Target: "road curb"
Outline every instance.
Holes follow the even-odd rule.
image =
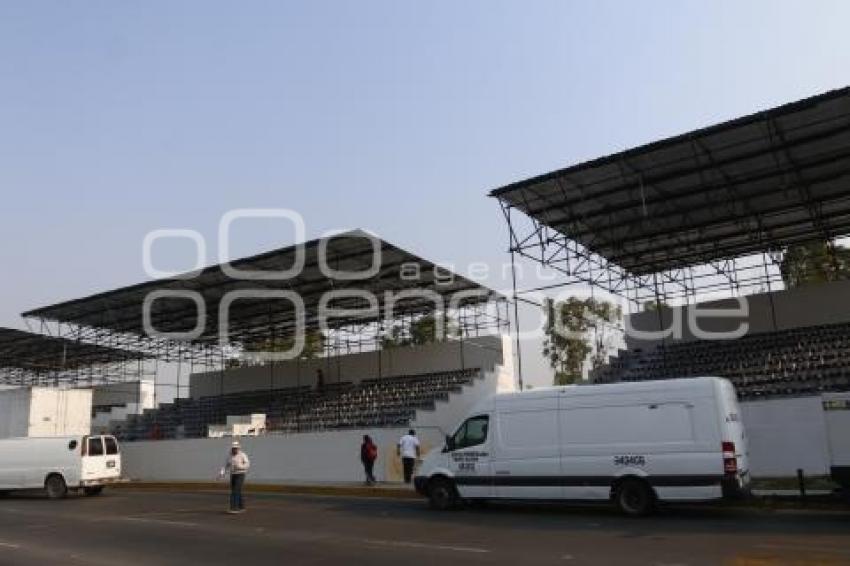
[[[414,490],[403,487],[373,487],[350,485],[280,484],[246,483],[244,489],[245,493],[259,493],[371,498],[382,499],[417,500],[422,498]],[[827,512],[832,511],[847,512],[850,507],[845,503],[830,497],[811,497],[804,502],[798,498],[763,496],[739,501],[731,501],[714,504],[696,504],[701,506],[708,505],[717,510],[786,511]],[[223,482],[132,482],[110,486],[116,489],[123,489],[179,492],[207,492],[211,491],[226,493],[229,489],[227,484]]]
[[[347,486],[278,484],[246,483],[243,489],[247,493],[268,493],[349,497],[360,497],[402,499],[421,499],[419,495],[411,489],[388,487]],[[220,491],[225,492],[229,489],[226,483],[218,482],[135,482],[131,482],[112,486],[117,489],[137,489],[159,491]]]

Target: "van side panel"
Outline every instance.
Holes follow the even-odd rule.
[[[552,396],[547,398],[527,399],[521,398],[507,399],[497,402],[495,411],[496,423],[493,461],[495,496],[503,498],[524,498],[557,499],[563,495],[559,479],[562,473],[559,445],[559,422],[558,397]]]
[[[0,440],[0,489],[38,489],[43,487],[46,477],[53,473],[60,473],[69,487],[78,486],[80,479],[80,453],[81,437],[55,437],[51,438],[20,438]],[[72,442],[76,443],[74,449],[69,448]]]
[[[608,499],[615,493],[618,482],[627,477],[636,477],[648,482],[660,500],[708,500],[722,497],[729,481],[724,469],[732,469],[729,461],[724,462],[723,442],[735,442],[740,470],[747,466],[747,447],[734,387],[725,379],[714,377],[700,377],[632,383],[573,386],[495,395],[477,410],[488,410],[490,425],[486,453],[476,455],[479,459],[487,456],[492,467],[489,477],[483,468],[473,478],[468,471],[453,468],[453,453],[435,451],[428,455],[417,478],[417,491],[427,495],[426,482],[437,473],[456,478],[459,487],[475,485],[492,487],[494,497],[522,499]]]
[[[721,442],[733,442],[735,446],[735,456],[737,471],[727,475],[724,481],[729,496],[735,497],[748,492],[751,479],[749,472],[749,454],[748,441],[742,421],[740,408],[734,387],[729,380],[717,378],[716,383],[716,396],[718,400],[718,421],[721,428]]]
[[[741,410],[737,398],[736,392],[731,382],[725,379],[718,379],[717,384],[719,404],[719,417],[723,432],[723,441],[731,441],[735,443],[739,466],[742,471],[749,471],[749,456],[748,441],[741,417]]]
[[[561,402],[561,442],[565,497],[572,499],[606,499],[610,496],[612,483],[622,476],[646,477],[661,499],[709,499],[721,496],[722,461],[720,457],[720,432],[716,417],[716,405],[711,387],[671,390],[645,391],[632,393],[573,396],[565,393]]]

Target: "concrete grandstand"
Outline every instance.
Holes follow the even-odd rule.
[[[486,395],[514,388],[513,349],[504,335],[510,328],[506,301],[500,294],[366,233],[354,231],[203,269],[199,273],[144,283],[27,312],[24,316],[57,333],[72,333],[79,341],[96,345],[103,341],[134,349],[157,364],[177,365],[177,397],[122,412],[118,406],[97,417],[98,430],[109,430],[126,442],[124,450],[131,476],[149,479],[203,479],[201,453],[220,454],[221,431],[228,423],[263,414],[262,452],[290,455],[285,463],[269,455],[268,481],[315,478],[325,470],[327,480],[354,480],[359,474],[345,465],[327,466],[327,459],[338,460],[340,439],[370,434],[384,443],[385,467],[377,472],[380,480],[399,476],[390,439],[415,426],[426,445],[435,445],[473,403]],[[174,464],[151,472],[144,470],[145,455],[165,453],[179,446]],[[289,356],[280,354],[303,337],[319,344],[313,351]],[[253,278],[251,274],[276,271],[299,264],[296,276]],[[322,450],[303,453],[303,438],[321,435]],[[431,324],[428,339],[416,338],[422,322]],[[306,477],[294,461],[312,470]],[[154,379],[154,394],[163,386]]]
[[[545,289],[588,286],[628,304],[626,350],[591,374],[599,382],[711,375],[730,377],[744,401],[744,424],[758,435],[751,443],[763,458],[754,458],[754,474],[791,476],[796,468],[827,474],[836,448],[826,440],[825,413],[834,396],[850,390],[850,298],[845,260],[836,243],[850,234],[850,89],[845,88],[545,174],[494,190],[509,228],[511,257],[527,258],[561,275],[560,282]],[[785,261],[793,246],[814,244],[825,248],[824,283],[788,289]],[[784,439],[782,451],[761,450],[774,444],[770,437]],[[523,295],[543,289],[514,290],[516,300],[529,300]],[[799,435],[800,422],[820,424]],[[695,314],[713,310],[694,328]]]
[[[226,441],[208,437],[232,420],[263,414],[264,436],[247,441],[261,456],[257,476],[262,481],[299,480],[343,481],[358,477],[357,460],[347,456],[362,434],[373,434],[387,458],[378,479],[398,478],[392,443],[408,426],[418,428],[427,446],[435,446],[474,402],[494,392],[511,390],[523,383],[520,352],[507,338],[521,302],[529,302],[530,293],[574,286],[606,293],[629,305],[628,326],[644,333],[626,335],[627,350],[592,373],[593,380],[605,382],[713,374],[731,378],[744,401],[744,423],[753,432],[755,475],[828,474],[832,457],[825,408],[845,407],[844,396],[850,389],[850,306],[847,281],[835,280],[816,286],[784,289],[782,263],[789,247],[814,241],[824,243],[837,267],[836,241],[850,235],[850,89],[843,89],[511,184],[493,192],[508,224],[510,258],[535,261],[563,277],[557,285],[514,291],[512,305],[499,293],[362,231],[348,232],[205,268],[197,272],[143,283],[28,311],[23,316],[55,339],[71,344],[62,356],[83,346],[110,357],[63,358],[52,374],[64,386],[104,386],[119,382],[145,383],[153,375],[152,401],[105,407],[97,426],[121,436],[131,475],[150,480],[203,479]],[[688,327],[668,335],[666,329],[698,308],[726,308],[730,316],[709,320],[708,329],[718,332],[747,323],[735,340],[703,340]],[[419,341],[414,334],[422,320],[450,332]],[[313,352],[287,359],[278,354],[312,339]],[[176,366],[176,385],[158,381],[163,365]],[[11,383],[25,385],[45,375],[22,373],[18,368]],[[769,450],[775,437],[787,440],[785,451]],[[734,308],[743,298],[749,307],[744,321]],[[162,395],[162,387],[174,387],[177,395]]]

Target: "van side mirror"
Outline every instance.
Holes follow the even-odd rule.
[[[445,440],[445,446],[443,450],[443,452],[449,452],[453,450],[454,450],[454,441],[452,436],[448,435],[446,435]]]

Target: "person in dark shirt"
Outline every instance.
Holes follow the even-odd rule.
[[[360,457],[363,465],[366,478],[366,484],[371,486],[375,484],[376,482],[374,475],[374,465],[378,455],[377,447],[369,435],[364,435],[360,450]]]

